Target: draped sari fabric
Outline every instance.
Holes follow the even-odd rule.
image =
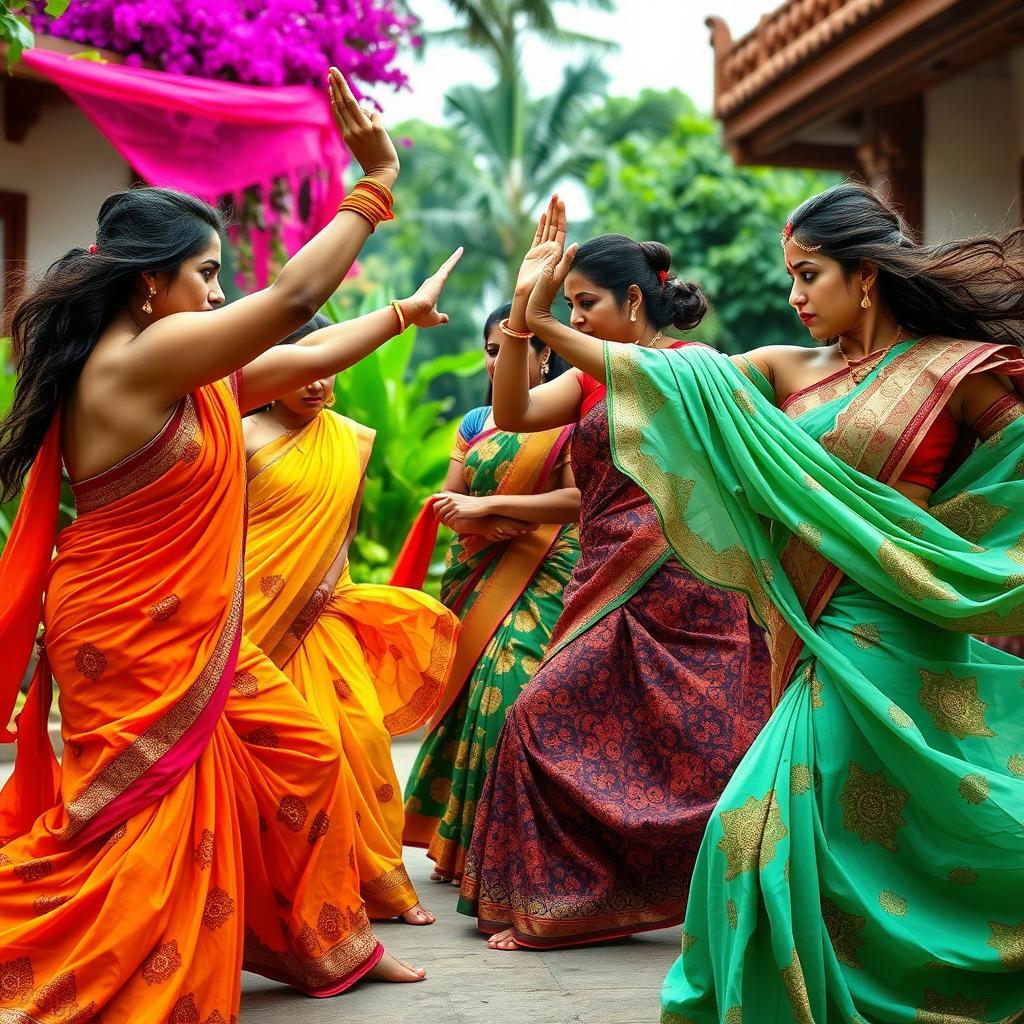
[[[1023,362],[1015,348],[933,338],[902,343],[885,354],[861,384],[840,373],[774,407],[770,384],[748,363],[745,375],[723,357],[706,353],[607,353],[614,452],[618,465],[652,495],[673,549],[694,571],[747,593],[772,631],[776,661],[776,711],[723,793],[701,849],[684,929],[683,952],[664,983],[664,1022],[775,1021],[1006,1021],[1018,1019],[1024,1000],[1024,662],[969,636],[1021,633],[1024,620],[1021,445],[1024,441]],[[961,380],[980,371],[1005,375],[1018,389],[977,423],[980,443],[955,454],[926,512],[890,487]]]
[[[611,463],[603,397],[582,418],[573,441],[573,469],[581,494],[581,553],[546,660],[510,710],[479,803],[459,901],[459,911],[477,917],[480,930],[491,933],[511,925],[517,943],[536,948],[584,943],[672,925],[681,921],[692,867],[712,806],[768,714],[768,657],[762,631],[751,622],[744,598],[704,584],[671,558],[651,501]]]
[[[406,791],[406,844],[425,846],[441,872],[460,877],[483,781],[509,707],[538,668],[562,608],[562,593],[579,553],[576,525],[543,524],[536,530],[509,541],[489,542],[476,535],[457,536],[450,545],[441,592],[442,601],[462,617],[462,631],[453,670],[413,769]],[[491,428],[458,442],[453,458],[463,462],[467,492],[474,495],[529,494],[545,491],[555,470],[567,460],[571,427],[532,434],[508,433]]]
[[[242,636],[244,472],[238,407],[228,383],[216,383],[185,397],[156,438],[114,468],[74,486],[79,518],[61,533],[46,585],[45,632],[38,671],[19,723],[19,750],[14,776],[0,796],[0,1020],[7,1024],[236,1019],[242,964],[310,991],[343,988],[372,965],[381,953],[356,900],[356,923],[330,941],[303,933],[336,893],[327,851],[342,861],[349,852],[292,829],[299,801],[316,807],[334,784],[338,754],[303,713],[275,695],[257,711],[234,714],[238,668],[246,653]],[[58,775],[46,733],[51,668],[58,685],[64,749]],[[252,734],[282,717],[287,724],[271,762],[261,758]],[[48,762],[53,767],[51,787],[27,778]],[[23,502],[20,514],[42,512]]]
[[[246,562],[246,631],[268,661],[280,668],[318,721],[340,739],[343,752],[342,785],[344,798],[332,813],[332,826],[350,832],[355,852],[346,873],[361,892],[371,918],[390,918],[414,907],[419,899],[402,863],[403,808],[390,750],[391,736],[417,729],[436,707],[454,652],[458,620],[437,602],[422,593],[391,587],[352,583],[343,547],[373,442],[372,430],[325,409],[302,429],[270,442],[249,458],[249,519]]]

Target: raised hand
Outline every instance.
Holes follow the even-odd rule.
[[[567,230],[567,222],[564,204],[555,193],[551,199],[548,207],[541,216],[531,247],[524,257],[517,277],[516,294],[520,296],[528,296],[532,291],[546,263],[551,259],[559,260],[563,254]]]
[[[446,324],[449,319],[448,315],[439,311],[437,305],[444,287],[451,272],[459,261],[465,250],[460,246],[437,271],[423,282],[413,295],[399,302],[407,323],[426,328]]]
[[[527,323],[531,329],[535,329],[535,323],[539,324],[552,318],[551,306],[567,275],[579,245],[574,243],[562,255],[550,255],[540,269],[530,294],[526,312]]]
[[[345,143],[366,175],[373,177],[390,187],[398,177],[400,163],[396,149],[377,112],[369,113],[360,106],[343,75],[337,68],[331,67],[328,78],[329,96],[335,120]]]

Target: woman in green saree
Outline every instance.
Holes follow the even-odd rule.
[[[462,619],[456,659],[407,786],[405,844],[425,847],[436,865],[435,880],[460,879],[472,832],[478,798],[507,711],[539,666],[562,608],[562,593],[579,555],[577,521],[581,502],[568,459],[572,427],[522,434],[496,429],[490,404],[468,412],[460,425],[444,491],[432,498],[401,554],[395,578],[407,586],[421,586],[423,577],[407,577],[404,568],[414,553],[432,552],[438,521],[456,531],[447,555],[440,599]],[[509,303],[491,313],[483,328],[487,370],[490,377],[504,336],[498,325],[512,310]],[[533,387],[565,367],[542,342],[531,344],[530,375]]]
[[[679,957],[662,990],[664,1024],[747,1024],[1018,1021],[1024,1014],[1024,662],[971,637],[1024,632],[1024,402],[1024,266],[1020,233],[928,248],[913,243],[902,220],[864,187],[846,182],[800,206],[782,235],[793,306],[822,348],[766,348],[734,361],[696,346],[670,353],[604,345],[557,326],[548,309],[574,253],[552,260],[531,301],[528,323],[551,347],[589,374],[607,373],[613,452],[618,466],[651,495],[677,557],[707,580],[746,592],[772,634],[775,712],[730,781],[712,817],[695,869]]]

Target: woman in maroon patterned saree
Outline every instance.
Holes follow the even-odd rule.
[[[652,501],[613,466],[610,452],[603,384],[577,373],[519,395],[516,356],[525,357],[525,346],[503,345],[495,375],[495,415],[505,430],[543,430],[578,417],[572,461],[581,496],[581,557],[565,595],[564,609],[544,664],[510,710],[478,808],[458,909],[474,917],[494,948],[571,946],[674,925],[683,919],[691,870],[711,811],[727,780],[769,714],[769,661],[762,631],[752,623],[744,597],[704,584],[670,556]],[[699,322],[706,306],[698,287],[669,277],[670,252],[656,243],[639,244],[621,236],[602,236],[581,248],[565,286],[575,328],[607,338],[656,346],[670,325],[689,330]],[[564,240],[564,207],[553,200],[521,271],[508,331],[525,331],[523,312],[536,272]]]

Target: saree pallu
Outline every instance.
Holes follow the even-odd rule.
[[[684,927],[683,951],[663,986],[663,1020],[668,1023],[858,1021],[978,1022],[1019,1020],[1024,1002],[1024,662],[969,636],[1021,633],[1024,620],[1021,453],[1024,406],[1012,395],[988,421],[978,448],[953,459],[926,512],[891,487],[957,385],[969,373],[994,372],[1021,382],[1024,366],[1015,348],[926,338],[893,347],[860,384],[842,372],[791,398],[784,413],[773,404],[770,384],[748,363],[745,375],[724,357],[705,353],[607,353],[614,455],[620,467],[652,494],[672,547],[696,572],[746,592],[771,630],[779,671],[776,711],[721,796],[701,850]]]
[[[416,760],[406,791],[406,843],[425,847],[442,873],[460,878],[472,833],[475,811],[497,740],[509,709],[539,667],[562,608],[562,594],[579,554],[576,525],[545,524],[525,536],[494,544],[473,536],[456,537],[449,547],[441,589],[442,601],[462,617],[462,630],[457,658],[446,691]],[[538,493],[546,488],[553,472],[566,461],[571,428],[528,435],[491,430],[479,434],[460,452],[468,493],[478,495]]]
[[[373,431],[325,409],[304,428],[265,445],[249,459],[249,509],[246,563],[246,632],[296,689],[312,716],[338,738],[343,754],[341,789],[331,820],[351,835],[353,853],[345,872],[362,895],[370,918],[391,918],[414,907],[419,900],[402,862],[403,808],[391,754],[391,736],[417,729],[436,706],[454,651],[458,620],[435,600],[421,593],[392,587],[353,584],[342,549],[373,442]]]
[[[573,470],[581,493],[581,553],[546,661],[509,711],[481,798],[459,898],[459,912],[478,917],[479,930],[490,933],[511,925],[516,943],[535,948],[579,944],[677,924],[682,919],[691,868],[711,810],[730,774],[768,714],[768,657],[762,631],[751,622],[744,597],[708,586],[671,558],[650,500],[611,464],[603,399],[581,421],[574,439]]]

